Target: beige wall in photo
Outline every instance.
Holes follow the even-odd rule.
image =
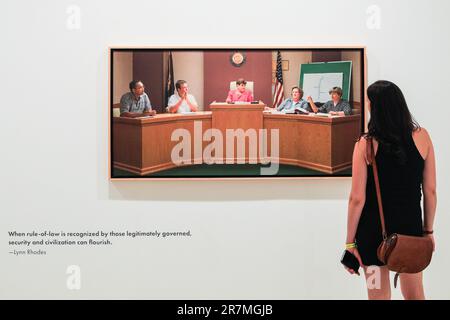
[[[199,106],[199,110],[204,110],[203,93],[203,77],[203,51],[173,51],[172,58],[173,58],[174,80],[176,81],[181,79],[187,81],[189,86],[190,94],[194,95],[195,99],[196,99]]]
[[[361,98],[361,82],[359,78],[361,71],[361,63],[360,52],[356,51],[343,51],[342,54],[342,61],[352,61],[352,69],[351,84],[353,97],[353,101],[362,103]]]
[[[283,71],[284,91],[284,97],[286,98],[290,97],[291,88],[299,85],[300,75],[300,68],[301,64],[311,63],[312,57],[312,51],[280,51],[282,60],[289,60],[289,70]],[[277,51],[273,51],[273,60],[276,61],[277,57]]]
[[[114,69],[113,90],[114,95],[113,98],[113,104],[120,103],[120,99],[123,94],[129,91],[129,83],[132,79],[133,63],[133,56],[132,52],[114,52],[113,71]]]

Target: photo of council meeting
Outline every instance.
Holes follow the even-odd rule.
[[[163,178],[327,177],[351,176],[353,146],[364,129],[365,110],[364,106],[365,52],[363,47],[345,48],[296,49],[291,48],[275,49],[156,49],[142,48],[134,49],[110,48],[110,173],[111,179],[138,178],[156,179]]]

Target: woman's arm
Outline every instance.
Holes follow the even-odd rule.
[[[286,99],[275,109],[278,111],[282,111],[286,106],[288,99]]]
[[[233,92],[231,89],[228,93],[226,100],[227,103],[233,102]]]
[[[365,156],[367,141],[362,137],[355,145],[353,154],[352,171],[352,184],[348,207],[347,228],[347,232],[346,243],[353,243],[355,240],[356,231],[365,201],[367,174],[367,168]],[[362,264],[358,253],[353,252],[360,261],[360,264]]]
[[[252,102],[254,99],[252,91],[249,90],[248,98],[247,102]]]
[[[310,104],[311,108],[315,114],[316,113],[318,112],[318,109],[313,100],[311,96],[308,96],[307,99],[308,103]]]
[[[424,130],[424,134],[428,141],[428,149],[427,154],[425,158],[425,162],[423,174],[423,181],[422,188],[423,186],[424,206],[424,224],[423,228],[427,231],[432,231],[433,229],[435,215],[437,202],[436,185],[436,176],[435,157],[434,148],[430,137],[427,131],[423,128],[420,130]]]
[[[347,232],[347,236],[346,243],[354,242],[356,231],[362,210],[365,203],[365,198],[367,175],[367,167],[365,157],[366,141],[363,137],[355,144],[352,163],[352,184],[348,207]]]

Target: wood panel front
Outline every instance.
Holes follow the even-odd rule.
[[[218,129],[223,135],[224,147],[223,152],[224,158],[222,162],[226,162],[226,129],[253,129],[257,132],[261,129],[267,129],[267,155],[272,156],[271,134],[273,129],[279,129],[279,163],[299,166],[331,174],[350,168],[352,161],[352,155],[354,144],[360,133],[361,115],[356,115],[341,117],[322,117],[307,115],[279,114],[263,113],[264,105],[240,105],[212,104],[210,112],[200,112],[188,115],[180,114],[159,114],[154,117],[145,119],[113,118],[113,147],[112,151],[114,167],[141,175],[177,167],[171,156],[173,148],[181,141],[172,141],[172,134],[177,129],[184,129],[191,137],[191,154],[190,161],[182,165],[200,164],[205,162],[198,150],[204,151],[211,141],[203,141],[203,136],[207,129]],[[267,159],[249,159],[249,150],[248,138],[245,142],[245,159],[237,159],[236,141],[235,140],[234,159],[227,159],[232,163],[236,163],[240,160],[249,163],[261,162]],[[195,145],[194,138],[200,139],[200,144]],[[195,124],[202,126],[195,132]]]
[[[224,163],[258,163],[259,146],[259,133],[262,128],[263,130],[263,111],[266,105],[262,103],[256,104],[231,104],[214,102],[209,106],[212,113],[212,128],[218,129],[222,134],[224,143],[223,150],[223,159]],[[246,130],[250,129],[256,133],[256,145],[253,146],[256,150],[255,155],[250,155],[250,138],[246,137],[245,140],[245,157],[239,157],[237,150],[238,144],[238,140],[234,138],[234,142],[227,138],[227,129],[236,131],[238,129],[242,129],[245,133],[252,134]],[[233,153],[233,157],[227,154],[225,145],[234,143]]]
[[[203,135],[205,131],[211,128],[211,112],[200,112],[192,115],[174,114],[160,114],[152,118],[142,119],[120,118],[114,118],[113,127],[113,162],[115,167],[124,170],[143,175],[164,170],[180,166],[174,163],[171,156],[173,148],[182,140],[172,141],[172,135],[176,129],[183,129],[189,133],[191,141],[191,153],[190,162],[184,163],[182,165],[202,164],[201,154],[196,159],[195,144],[194,140],[200,141],[202,151],[208,142],[203,142]],[[194,132],[195,123],[200,128],[199,132]]]
[[[269,114],[264,114],[264,128],[268,130],[269,138],[272,129],[279,129],[279,157],[278,161],[283,164],[295,165],[331,174],[351,167],[352,155],[354,143],[359,135],[360,115],[341,117],[321,117],[306,115]],[[271,143],[268,143],[268,155],[273,157]],[[277,159],[272,159],[272,161],[277,161]]]
[[[361,133],[360,134],[361,122],[361,115],[348,116],[339,118],[339,120],[334,122],[331,128],[331,135],[332,163],[333,172],[344,170],[350,168],[352,165],[352,158],[354,146]]]

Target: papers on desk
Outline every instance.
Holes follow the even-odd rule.
[[[309,114],[309,112],[305,109],[300,107],[296,107],[298,108],[294,109],[300,111],[300,114]]]
[[[324,117],[331,117],[331,115],[327,113],[311,113],[309,114],[313,116]]]
[[[344,117],[346,116],[336,115],[332,115],[328,113],[310,113],[311,116],[324,117]]]
[[[197,114],[197,112],[189,111],[187,112],[182,112],[179,114],[188,115],[193,115]]]
[[[135,117],[135,119],[144,119],[151,118],[154,116],[138,116],[140,117]]]
[[[294,110],[281,111],[275,110],[277,109],[271,110],[264,110],[263,112],[267,113],[276,114],[296,114],[305,115],[309,114],[307,110],[298,108]],[[297,110],[297,114],[296,112]],[[301,112],[298,112],[299,111]]]

